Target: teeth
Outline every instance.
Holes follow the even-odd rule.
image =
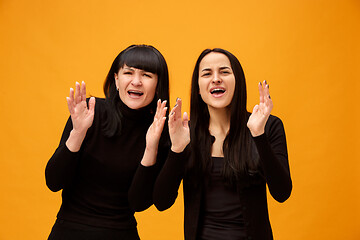
[[[217,89],[214,89],[210,92],[213,93],[218,92],[222,92],[222,93],[226,91],[223,89],[219,89],[221,88]]]
[[[128,91],[129,94],[136,94],[141,96],[142,95],[144,94],[142,92],[134,91]]]

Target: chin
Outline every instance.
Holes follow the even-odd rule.
[[[225,103],[217,103],[213,104],[208,104],[208,107],[210,107],[214,109],[226,109],[224,108],[228,109],[230,106],[230,102],[229,104]]]
[[[145,107],[144,105],[140,104],[131,104],[127,105],[128,107],[134,110],[135,110]]]

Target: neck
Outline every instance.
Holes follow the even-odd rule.
[[[231,116],[229,108],[223,108],[219,109],[208,107],[210,117],[209,126],[209,130],[211,134],[216,135],[220,134],[223,135],[227,135],[228,132],[230,127],[230,116]]]

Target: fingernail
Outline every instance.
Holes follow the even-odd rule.
[[[263,83],[259,82],[259,85],[262,86],[262,84]]]
[[[264,80],[265,84],[267,84],[267,82],[268,81]]]
[[[268,95],[269,99],[271,99],[270,94],[269,97]]]
[[[174,107],[177,107],[178,104],[176,103]]]

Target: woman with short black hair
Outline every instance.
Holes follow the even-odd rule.
[[[93,239],[116,239],[135,240],[139,239],[134,212],[144,210],[153,204],[152,197],[154,183],[160,169],[167,156],[169,148],[169,141],[166,124],[163,132],[168,107],[169,89],[169,81],[167,64],[164,58],[158,50],[151,46],[145,45],[132,45],[124,50],[115,58],[104,84],[105,99],[91,97],[87,101],[85,83],[76,83],[76,91],[70,88],[70,94],[67,100],[69,110],[71,115],[66,125],[59,145],[55,152],[48,162],[45,173],[47,186],[53,191],[63,190],[62,195],[62,204],[57,216],[56,222],[49,237],[50,240]]]

